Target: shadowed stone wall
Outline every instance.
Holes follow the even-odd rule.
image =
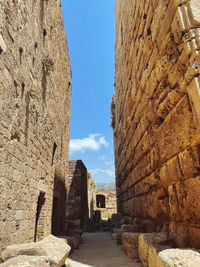
[[[118,207],[118,211],[138,222],[139,221],[144,225],[147,232],[160,231],[169,231],[171,237],[177,246],[184,246],[189,245],[200,248],[200,204],[199,200],[200,190],[200,99],[200,80],[199,76],[200,66],[200,2],[196,0],[155,0],[151,1],[137,0],[116,0],[116,60],[115,91],[111,107],[112,111],[112,121],[114,140],[116,176]]]
[[[83,228],[84,219],[86,222],[89,217],[88,198],[88,180],[87,182],[88,176],[87,169],[81,160],[70,160],[69,163],[69,169],[68,186],[66,214],[67,221],[73,223],[74,221],[78,222],[75,224],[81,228]]]
[[[89,214],[89,218],[92,218],[94,210],[95,210],[96,204],[96,184],[91,176],[91,175],[88,171],[88,200]]]
[[[62,16],[60,0],[48,1],[42,0],[10,1],[0,1],[0,119],[0,230],[0,250],[11,244],[20,243],[36,240],[48,235],[52,232],[61,233],[64,229],[65,204],[64,205],[64,215],[62,208],[52,211],[54,205],[61,206],[66,203],[65,188],[65,180],[67,176],[69,134],[71,102],[71,71],[64,26]],[[54,217],[54,225],[52,225],[52,212]]]

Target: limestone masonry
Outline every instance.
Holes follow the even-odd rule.
[[[115,189],[97,189],[96,192],[96,208],[94,209],[101,211],[101,217],[104,218],[111,218],[112,214],[118,213],[117,212],[116,203],[116,193]]]
[[[71,104],[71,71],[60,0],[53,1],[41,0],[12,1],[5,0],[0,2],[0,126],[0,248],[0,252],[8,245],[36,241],[52,233],[57,234],[63,233],[65,225],[66,199],[66,180],[68,171],[68,152]]]
[[[67,199],[66,214],[67,229],[77,226],[85,231],[92,231],[96,229],[93,229],[91,224],[95,224],[96,213],[100,214],[99,219],[111,217],[112,214],[117,212],[116,207],[116,193],[114,189],[112,190],[98,189],[95,183],[90,174],[81,160],[69,160],[69,171]]]
[[[71,221],[77,221],[78,226],[81,228],[83,227],[84,219],[89,219],[88,199],[87,174],[87,170],[85,166],[81,160],[70,160],[69,163],[68,189],[69,191],[67,195],[66,220]]]
[[[114,141],[118,210],[134,224],[142,224],[145,232],[157,232],[168,231],[175,246],[181,247],[186,246],[200,248],[200,204],[199,200],[200,190],[200,59],[200,1],[196,0],[116,0],[116,60],[115,91],[111,107],[112,111],[112,122]]]

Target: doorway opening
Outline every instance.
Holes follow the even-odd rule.
[[[96,195],[96,202],[97,208],[105,208],[105,196],[103,195]]]

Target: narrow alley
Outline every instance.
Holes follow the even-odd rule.
[[[129,259],[124,253],[121,246],[116,244],[116,241],[111,239],[111,232],[97,232],[93,233],[84,233],[82,243],[79,249],[74,251],[69,257],[66,261],[66,267],[80,267],[84,266],[93,267],[113,267],[117,266],[124,267],[140,267],[142,266],[138,261]]]

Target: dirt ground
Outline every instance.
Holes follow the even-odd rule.
[[[129,259],[124,253],[121,246],[116,244],[116,241],[111,239],[111,232],[96,232],[94,233],[83,233],[83,240],[81,245],[79,249],[75,250],[69,257],[65,263],[67,267],[106,267],[143,267],[138,261]]]

